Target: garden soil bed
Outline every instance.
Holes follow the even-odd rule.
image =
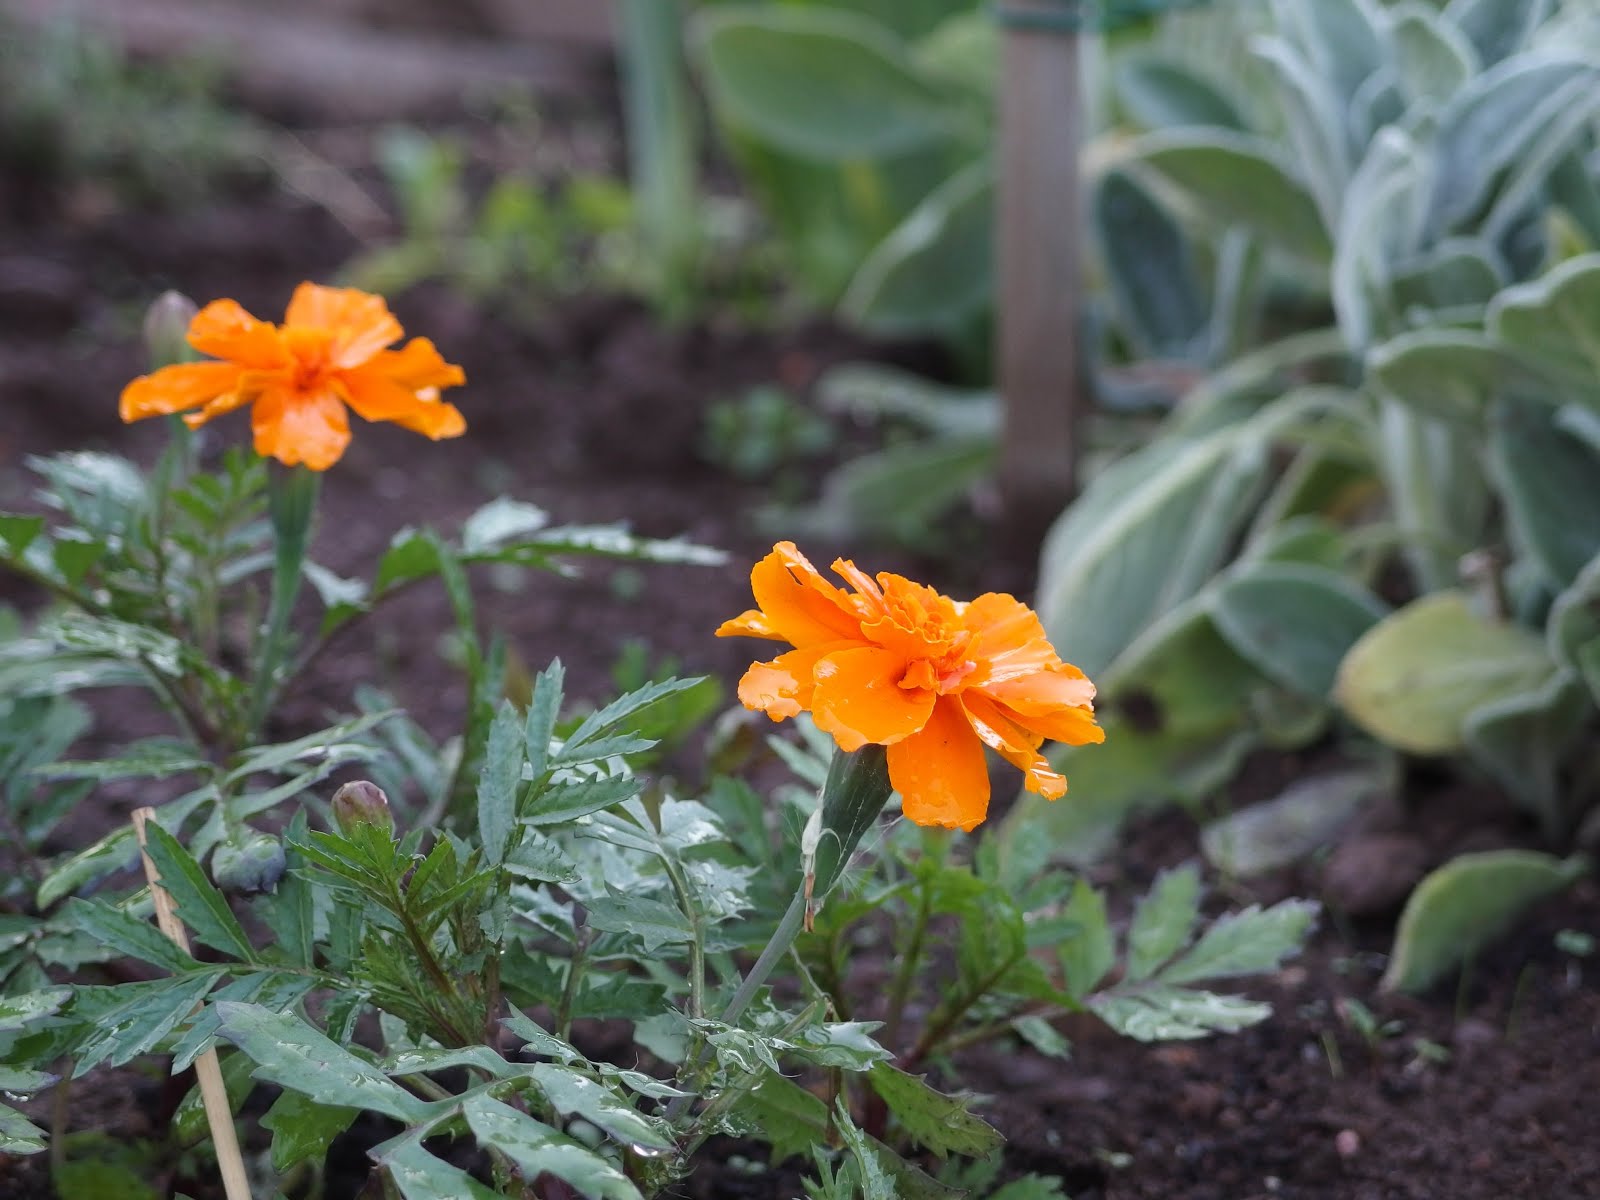
[[[1332,1200],[1575,1200],[1600,1194],[1600,959],[1574,959],[1555,948],[1560,929],[1600,930],[1600,890],[1590,881],[1546,906],[1453,986],[1416,1001],[1376,993],[1393,912],[1362,924],[1330,917],[1304,957],[1251,990],[1275,1001],[1276,1018],[1239,1036],[1153,1048],[1119,1040],[1087,1023],[1063,1027],[1075,1044],[1070,1062],[1049,1061],[1015,1045],[971,1054],[945,1082],[991,1096],[982,1110],[1009,1138],[1006,1174],[1059,1174],[1076,1200]],[[469,375],[459,400],[471,428],[460,442],[436,446],[391,427],[361,427],[346,459],[328,475],[316,557],[339,572],[363,571],[403,523],[451,526],[501,492],[542,505],[559,523],[627,520],[644,535],[684,536],[731,552],[727,567],[589,568],[577,581],[532,574],[486,593],[485,622],[504,630],[521,661],[536,668],[559,653],[576,697],[602,698],[628,641],[645,637],[651,655],[733,684],[750,647],[710,636],[718,622],[748,605],[748,563],[772,544],[752,520],[770,492],[710,467],[697,449],[707,406],[774,379],[803,394],[825,365],[865,355],[917,362],[916,348],[870,346],[824,323],[768,332],[715,318],[668,330],[635,301],[593,296],[557,305],[531,327],[511,325],[439,288],[420,288],[394,302],[409,332],[431,336]],[[135,330],[142,305],[168,285],[202,300],[228,294],[271,319],[301,278],[330,280],[355,247],[347,233],[318,209],[271,194],[236,197],[201,211],[161,214],[48,204],[0,175],[0,509],[27,502],[24,455],[91,447],[151,458],[161,431],[116,422],[116,392],[142,365]],[[439,654],[449,615],[442,594],[422,588],[334,647],[287,713],[283,732],[295,732],[346,706],[355,684],[387,687],[437,737],[455,729],[465,699]],[[1420,800],[1385,812],[1385,831],[1417,841],[1433,861],[1458,848],[1525,843],[1526,834],[1481,797],[1436,782]],[[1026,590],[1032,563],[994,548],[943,563],[851,546],[860,563],[913,571],[953,591]],[[125,1139],[149,1136],[166,1086],[125,1071],[74,1108],[72,1125]],[[1143,823],[1098,881],[1131,895],[1160,869],[1198,854],[1193,823],[1172,815]],[[680,1191],[696,1198],[794,1195],[794,1176],[750,1175],[727,1165],[734,1147],[721,1147]],[[42,1162],[0,1159],[0,1200],[49,1196]],[[1318,890],[1310,872],[1228,892],[1230,905]],[[150,732],[124,705],[100,704],[97,737],[107,743]],[[125,818],[133,797],[109,792],[75,834]],[[1341,1011],[1351,997],[1394,1025],[1369,1041]],[[1269,795],[1298,769],[1280,760],[1254,772],[1253,797]],[[0,601],[34,607],[39,597],[0,582]],[[218,440],[240,437],[238,420],[220,422]],[[841,547],[807,544],[822,561]]]

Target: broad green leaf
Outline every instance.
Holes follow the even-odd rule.
[[[492,867],[505,860],[514,826],[518,789],[522,778],[524,733],[522,719],[509,702],[502,702],[490,728],[477,793],[477,813],[479,833],[484,851],[484,861]]]
[[[1430,310],[1444,320],[1466,311],[1476,311],[1487,306],[1507,281],[1500,255],[1488,241],[1475,238],[1448,238],[1427,248],[1418,256],[1395,263],[1388,273],[1395,311],[1417,321],[1416,310]]]
[[[1521,357],[1564,380],[1577,398],[1592,408],[1600,407],[1600,387],[1595,381],[1600,372],[1600,347],[1589,334],[1600,300],[1600,252],[1570,259],[1533,281],[1508,288],[1497,296],[1490,308],[1487,319],[1489,332]]]
[[[1216,590],[1209,610],[1218,630],[1239,654],[1267,677],[1309,698],[1320,700],[1330,695],[1341,660],[1364,632],[1385,615],[1386,608],[1366,590],[1336,572],[1311,565],[1266,562],[1233,572]]]
[[[557,1111],[581,1116],[626,1145],[670,1150],[675,1143],[659,1122],[646,1117],[606,1088],[574,1070],[554,1064],[538,1064],[531,1068],[530,1075],[544,1096]]]
[[[1102,993],[1091,998],[1090,1006],[1097,1015],[1120,1034],[1145,1042],[1201,1038],[1217,1032],[1234,1032],[1261,1022],[1272,1014],[1270,1005],[1235,996],[1160,985],[1147,985],[1135,991]]]
[[[1523,382],[1531,376],[1505,349],[1485,335],[1470,330],[1430,328],[1404,333],[1369,350],[1366,361],[1369,382],[1381,393],[1398,400],[1422,414],[1475,427],[1485,419],[1490,403],[1507,384]]]
[[[1469,714],[1462,729],[1466,752],[1527,810],[1538,818],[1553,841],[1567,834],[1571,807],[1566,804],[1560,773],[1568,751],[1594,709],[1595,702],[1576,674],[1563,670],[1552,675],[1542,687],[1492,700]]]
[[[1309,776],[1294,782],[1275,798],[1239,810],[1206,825],[1201,832],[1201,845],[1207,860],[1227,876],[1245,880],[1294,864],[1332,841],[1387,784],[1384,774],[1363,767]]]
[[[372,1110],[412,1124],[426,1119],[432,1107],[388,1079],[378,1069],[336,1044],[293,1013],[273,1013],[254,1005],[221,1000],[215,1004],[220,1023],[219,1032],[257,1064],[255,1076],[300,1093],[322,1104]]]
[[[272,1132],[271,1154],[274,1170],[283,1172],[303,1161],[322,1162],[332,1141],[351,1124],[361,1110],[354,1107],[322,1104],[292,1090],[284,1090],[261,1120],[262,1126]]]
[[[466,1097],[461,1105],[471,1131],[483,1145],[492,1146],[514,1162],[529,1180],[548,1172],[586,1195],[604,1200],[640,1200],[640,1192],[615,1166],[593,1151],[522,1112],[488,1096],[479,1094]]]
[[[1282,110],[1289,144],[1315,203],[1325,229],[1337,229],[1353,170],[1352,144],[1360,139],[1352,134],[1356,117],[1346,99],[1340,95],[1334,82],[1315,66],[1306,50],[1283,38],[1261,37],[1251,43],[1254,53],[1266,63],[1277,83],[1276,103]]]
[[[1527,850],[1504,850],[1462,855],[1431,873],[1416,887],[1401,916],[1383,988],[1415,993],[1425,991],[1444,975],[1498,938],[1532,905],[1563,890],[1589,871],[1589,863],[1580,856],[1564,860]]]
[[[1265,481],[1266,449],[1263,438],[1248,426],[1231,426],[1197,439],[1162,438],[1104,471],[1055,522],[1041,552],[1037,609],[1048,635],[1092,678],[1098,678],[1156,620],[1199,591],[1226,558]]]
[[[908,440],[852,458],[826,476],[821,499],[805,520],[821,533],[842,537],[883,537],[913,545],[927,538],[929,531],[991,473],[997,456],[996,441],[992,433]]]
[[[1435,137],[1436,155],[1424,226],[1434,237],[1464,224],[1478,209],[1501,170],[1514,165],[1561,114],[1575,106],[1593,104],[1600,67],[1580,56],[1538,51],[1508,59],[1468,82],[1442,109]]]
[[[919,73],[903,46],[889,31],[870,19],[837,9],[753,6],[711,9],[695,24],[695,38],[713,106],[723,119],[789,153],[822,162],[894,156],[948,138],[960,126],[951,96]]]
[[[1183,984],[1276,971],[1284,960],[1298,953],[1314,924],[1320,906],[1311,901],[1287,900],[1263,910],[1254,905],[1219,918],[1187,952],[1159,973],[1162,984]]]
[[[1127,937],[1127,959],[1126,980],[1136,981],[1148,978],[1187,942],[1199,912],[1200,886],[1199,872],[1193,865],[1163,872],[1137,906]]]
[[[994,200],[992,170],[987,160],[970,164],[932,191],[898,226],[873,249],[854,276],[841,301],[841,311],[866,329],[888,335],[955,329],[986,307],[992,296]]]
[[[1058,951],[1068,991],[1075,997],[1085,997],[1102,981],[1115,963],[1116,947],[1103,896],[1082,877],[1075,881],[1071,898],[1062,915],[1073,929],[1061,942]]]
[[[1559,429],[1549,409],[1524,402],[1497,405],[1489,432],[1488,463],[1517,545],[1526,548],[1555,589],[1571,584],[1600,549],[1600,455],[1583,441]]]
[[[1192,247],[1173,218],[1131,172],[1113,168],[1102,176],[1091,197],[1091,218],[1105,264],[1111,293],[1134,347],[1145,357],[1190,358],[1201,345],[1208,331],[1208,305],[1199,281]]]
[[[1545,624],[1547,648],[1552,658],[1565,669],[1579,670],[1578,654],[1587,646],[1600,643],[1600,554],[1582,569],[1573,583],[1558,595],[1551,607]],[[1600,694],[1595,701],[1600,704]]]
[[[232,956],[238,961],[250,963],[260,960],[224,897],[206,878],[200,867],[177,840],[154,821],[147,824],[147,852],[158,870],[161,884],[171,897],[182,920],[196,939]]]
[[[116,951],[175,973],[184,973],[200,965],[187,953],[146,920],[142,920],[121,909],[99,901],[87,901],[74,897],[64,907],[62,916],[67,924],[88,934]]]
[[[1284,251],[1318,266],[1328,262],[1332,251],[1330,236],[1314,199],[1269,143],[1249,135],[1218,129],[1165,131],[1144,136],[1132,145],[1131,153],[1166,178],[1213,224],[1223,228],[1242,222]]]
[[[1112,79],[1116,97],[1123,110],[1132,121],[1146,130],[1154,131],[1191,126],[1226,128],[1244,132],[1249,128],[1233,99],[1219,86],[1196,72],[1191,65],[1141,48],[1118,56]]]
[[[1276,8],[1280,28],[1292,28],[1314,60],[1320,73],[1332,82],[1341,101],[1348,102],[1383,64],[1383,51],[1379,32],[1384,18],[1365,0],[1323,0],[1311,5],[1280,1]]]
[[[1445,20],[1469,39],[1482,66],[1491,66],[1510,56],[1527,44],[1533,32],[1550,12],[1550,0],[1451,0],[1444,12]]]
[[[1393,401],[1379,399],[1376,428],[1376,458],[1410,566],[1423,591],[1441,591],[1455,586],[1459,579],[1459,558],[1484,542],[1494,500],[1481,462],[1481,436],[1471,429],[1431,419]]]
[[[444,1162],[425,1150],[419,1135],[405,1135],[375,1148],[369,1153],[386,1171],[404,1200],[499,1200],[501,1194],[480,1183],[460,1168]]]
[[[952,1152],[971,1157],[983,1157],[997,1150],[1003,1143],[1003,1138],[993,1127],[969,1111],[966,1100],[938,1093],[921,1077],[908,1074],[886,1063],[876,1063],[867,1074],[867,1082],[883,1100],[909,1137],[942,1159]]]
[[[1335,699],[1360,726],[1387,744],[1417,754],[1446,754],[1462,748],[1464,723],[1471,712],[1487,702],[1540,686],[1554,669],[1539,639],[1520,627],[1488,621],[1474,613],[1463,593],[1446,591],[1423,597],[1379,622],[1356,643],[1341,666],[1335,688]]]
[[[1440,105],[1458,91],[1476,70],[1476,54],[1469,40],[1454,24],[1441,16],[1437,9],[1428,4],[1409,0],[1391,7],[1389,43],[1400,85],[1411,102],[1426,101]]]

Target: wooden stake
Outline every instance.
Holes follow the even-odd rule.
[[[1081,121],[1079,43],[1076,31],[1058,22],[1070,6],[1059,0],[1007,0],[998,14],[1004,28],[998,190],[998,368],[1004,408],[1000,479],[1011,533],[1022,544],[1034,546],[1074,493],[1079,369],[1080,226],[1082,219],[1078,163]]]
[[[223,1180],[227,1200],[252,1200],[247,1175],[240,1150],[217,1054],[214,1048],[209,1048],[196,1058],[194,1065]],[[155,810],[149,807],[135,809],[131,816],[141,851],[141,858],[153,901],[157,923],[163,934],[186,952],[190,949],[186,933],[169,894],[160,884],[158,870],[146,850],[146,823],[154,818]]]

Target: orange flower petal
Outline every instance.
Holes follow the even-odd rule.
[[[333,334],[333,342],[329,352],[329,360],[336,368],[349,369],[365,363],[403,335],[403,329],[382,297],[351,288],[333,288],[303,281],[297,288],[286,311],[285,327],[326,329]]]
[[[1104,730],[1096,724],[1093,710],[1087,707],[1064,707],[1051,712],[1028,714],[1002,708],[1020,725],[1049,740],[1071,745],[1098,744],[1104,741]]]
[[[465,383],[465,374],[460,366],[446,362],[431,340],[426,338],[414,338],[396,351],[384,350],[374,356],[368,365],[401,386],[416,391],[426,388],[441,388],[459,385]]]
[[[972,730],[981,741],[997,751],[1006,760],[1023,771],[1027,789],[1051,799],[1057,799],[1067,791],[1066,778],[1055,770],[1037,750],[1044,736],[1020,724],[1009,714],[979,693],[969,692],[960,696],[960,702]]]
[[[766,615],[770,628],[783,639],[796,646],[849,639],[860,642],[860,621],[844,592],[824,579],[791,542],[781,542],[752,569],[751,584],[757,606]]]
[[[325,470],[339,459],[350,440],[347,412],[342,402],[331,390],[306,392],[275,388],[262,392],[251,411],[256,452],[264,457],[274,457],[289,467],[302,463],[312,470]]]
[[[171,365],[135,379],[124,388],[120,398],[120,416],[125,423],[153,416],[177,413],[207,404],[220,396],[236,390],[243,374],[237,365],[225,363],[195,363]]]
[[[343,372],[337,377],[344,399],[365,420],[392,422],[436,440],[465,433],[466,425],[461,413],[453,405],[434,399],[425,399],[369,367]]]
[[[922,729],[887,748],[887,760],[891,784],[901,793],[905,817],[918,824],[971,830],[985,818],[991,787],[983,747],[956,700],[946,696],[938,701]]]
[[[252,369],[269,370],[287,365],[291,359],[275,325],[259,320],[232,299],[220,299],[207,304],[191,321],[188,332],[190,346],[202,353]]]
[[[788,640],[775,630],[764,613],[757,609],[750,609],[735,618],[723,622],[715,632],[715,636],[722,637],[741,636],[783,641]]]
[[[741,679],[738,690],[739,700],[749,709],[764,712],[775,721],[796,715],[811,705],[814,685],[813,678],[817,662],[827,654],[850,645],[836,642],[790,651],[771,661],[753,664]]]
[[[933,710],[936,694],[929,690],[900,687],[908,665],[902,655],[870,646],[842,650],[825,656],[817,663],[811,707],[816,726],[833,735],[839,747],[849,753],[868,743],[891,745],[922,729]]]
[[[1012,595],[1001,593],[987,593],[966,604],[962,617],[964,626],[974,634],[967,651],[975,660],[989,664],[985,679],[997,681],[1030,674],[1059,664],[1060,660],[1052,647],[1036,614]]]
[[[1060,708],[1088,706],[1095,697],[1096,688],[1077,667],[1064,663],[1034,673],[995,681],[991,679],[978,686],[982,692],[1022,714],[1046,714]]]

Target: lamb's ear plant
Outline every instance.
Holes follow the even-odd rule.
[[[280,331],[222,302],[189,322],[196,348],[255,362],[248,375],[228,361],[182,364],[134,383],[123,401],[130,416],[203,404],[199,418],[253,400],[258,450],[296,460],[289,475],[242,453],[202,471],[187,429],[152,474],[119,460],[84,455],[42,464],[59,517],[6,517],[6,559],[60,602],[35,631],[8,646],[5,668],[20,685],[5,711],[6,814],[34,850],[63,811],[105,780],[175,781],[143,830],[152,885],[133,889],[117,871],[133,850],[132,833],[114,833],[63,863],[31,864],[39,885],[7,896],[0,1031],[6,1093],[24,1098],[157,1055],[176,1073],[215,1052],[226,1101],[205,1110],[261,1111],[249,1177],[229,1155],[223,1173],[264,1195],[322,1189],[330,1145],[364,1113],[398,1126],[368,1152],[373,1188],[412,1199],[656,1195],[687,1172],[707,1139],[726,1132],[767,1141],[775,1158],[813,1154],[829,1195],[858,1182],[876,1194],[950,1195],[919,1163],[923,1154],[987,1157],[1001,1140],[964,1097],[944,1095],[916,1072],[949,1065],[960,1046],[1014,1036],[1057,1051],[1050,1018],[1086,1010],[1136,1038],[1193,1037],[1262,1020],[1266,1006],[1196,989],[1198,980],[1272,969],[1303,937],[1312,911],[1297,903],[1223,919],[1194,940],[1199,880],[1193,869],[1166,876],[1137,911],[1121,956],[1101,898],[1082,883],[983,848],[963,866],[941,832],[919,850],[899,823],[869,872],[847,872],[898,787],[912,822],[973,827],[985,816],[984,741],[996,743],[1045,795],[1066,787],[1036,752],[1042,736],[1098,741],[1088,679],[1055,656],[1029,610],[1005,596],[958,604],[904,579],[848,571],[849,596],[803,572],[797,550],[780,545],[752,576],[759,604],[723,631],[793,640],[799,648],[750,670],[741,697],[779,717],[810,706],[834,737],[782,751],[813,788],[766,800],[730,778],[689,799],[641,773],[665,724],[651,710],[692,693],[696,680],[654,679],[596,708],[570,711],[559,661],[540,672],[520,705],[505,698],[504,652],[477,628],[468,567],[484,561],[542,567],[579,552],[707,562],[708,552],[604,529],[552,530],[531,507],[497,501],[454,536],[402,530],[366,585],[334,579],[311,563],[315,475],[340,457],[346,425],[326,398],[445,437],[463,424],[435,389],[459,375],[427,344],[383,352],[378,335],[399,336],[376,296],[304,289]],[[462,736],[441,747],[364,692],[351,721],[286,742],[266,738],[278,703],[321,642],[403,586],[440,576],[459,624],[470,695]],[[145,685],[169,711],[174,735],[91,760],[58,760],[86,725],[85,708],[45,694],[112,682]],[[844,931],[878,912],[902,930],[909,964],[883,1013],[861,1002]],[[912,1019],[911,999],[929,986],[927,947],[957,928],[959,973],[926,1019]],[[0,1105],[0,1149],[36,1153],[50,1141],[37,1100],[27,1111]],[[854,638],[826,672],[813,643],[817,626]],[[312,580],[323,608],[314,631],[294,608],[300,578]],[[323,799],[332,770],[360,765],[392,783],[352,780]],[[148,922],[169,903],[194,949]],[[906,685],[885,697],[870,681],[892,666]],[[632,1039],[596,1038],[596,1022],[631,1023]],[[800,1070],[822,1081],[828,1100],[795,1081]],[[191,1095],[178,1117],[192,1127],[201,1102]],[[281,352],[283,377],[259,378]],[[73,1110],[57,1090],[54,1121]]]
[[[1122,166],[1218,256],[1241,235],[1258,245],[1267,274],[1328,305],[1335,325],[1239,357],[1194,390],[1150,444],[1100,473],[1052,530],[1040,562],[1040,612],[1048,630],[1102,680],[1115,754],[1083,756],[1098,804],[1048,811],[1026,800],[1014,816],[1014,836],[1033,839],[1041,826],[1081,850],[1134,810],[1175,799],[1204,804],[1252,748],[1302,746],[1347,719],[1393,753],[1453,757],[1466,773],[1480,772],[1528,811],[1550,849],[1565,848],[1596,799],[1590,732],[1600,712],[1584,674],[1600,473],[1590,347],[1600,207],[1593,155],[1597,88],[1593,16],[1575,6],[1460,2],[1437,8],[1335,0],[1311,6],[1281,3],[1253,49],[1267,73],[1252,95],[1178,58],[1123,78],[1133,111],[1167,121],[1130,143]],[[1391,972],[1393,985],[1420,988],[1472,948],[1414,956],[1404,943],[1433,927],[1445,889],[1402,924],[1401,958],[1434,968]],[[1396,786],[1394,766],[1357,750],[1358,762],[1321,781],[1328,796],[1347,796],[1350,769],[1366,774],[1365,793]],[[1283,120],[1283,136],[1252,115],[1251,97],[1268,96]],[[1544,858],[1548,877],[1570,878],[1582,865]],[[1508,911],[1530,892],[1496,888]]]

